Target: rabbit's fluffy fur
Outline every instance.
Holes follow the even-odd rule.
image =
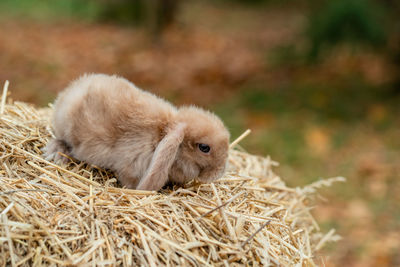
[[[49,160],[66,160],[58,152],[66,154],[83,161],[116,171],[121,184],[131,189],[158,190],[168,181],[181,183],[195,178],[203,182],[211,182],[222,176],[225,170],[228,155],[229,133],[222,122],[216,115],[196,107],[183,107],[177,108],[168,102],[150,93],[137,88],[134,84],[123,78],[101,74],[92,74],[83,76],[69,85],[64,91],[60,93],[54,104],[53,127],[55,138],[49,142],[45,150],[45,157]],[[206,154],[199,149],[199,144],[209,145],[210,151]]]

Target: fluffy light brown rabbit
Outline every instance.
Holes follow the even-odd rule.
[[[196,178],[202,182],[211,182],[222,176],[225,170],[228,155],[229,133],[222,122],[216,115],[196,107],[183,107],[177,108],[168,102],[148,92],[143,91],[127,80],[123,78],[101,74],[92,74],[83,76],[70,84],[64,91],[60,93],[54,104],[53,128],[56,139],[50,140],[45,149],[45,159],[59,161],[65,159],[57,152],[61,152],[88,163],[110,169],[116,172],[121,183],[128,188],[144,190],[159,190],[169,181],[180,183]]]

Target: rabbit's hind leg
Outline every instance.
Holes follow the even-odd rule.
[[[63,140],[55,139],[51,139],[43,150],[44,154],[43,155],[45,159],[49,161],[53,161],[57,163],[66,163],[70,160],[62,154],[69,155],[71,151],[71,147]]]

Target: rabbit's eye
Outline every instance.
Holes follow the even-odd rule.
[[[210,146],[206,144],[200,144],[202,143],[198,144],[198,146],[201,152],[202,151],[204,153],[208,153],[210,150]]]

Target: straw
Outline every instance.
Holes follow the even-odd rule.
[[[314,265],[314,253],[319,250],[328,242],[339,239],[335,232],[321,233],[306,204],[316,189],[342,179],[330,180],[302,188],[289,188],[271,169],[278,164],[267,157],[262,157],[231,149],[229,155],[229,167],[227,173],[219,180],[212,184],[203,184],[193,181],[181,186],[174,185],[163,189],[159,192],[140,191],[121,188],[112,172],[77,161],[60,165],[44,160],[41,152],[51,136],[49,121],[51,109],[38,109],[22,102],[6,103],[8,82],[4,87],[0,109],[0,208],[0,266],[8,265],[17,266],[67,265],[142,266],[191,265],[203,266],[254,265],[262,264],[277,265]],[[246,132],[231,144],[232,148],[250,132]]]
[[[0,114],[1,116],[4,112],[4,111],[6,100],[8,90],[9,82],[7,79],[4,85],[1,99],[0,106]]]

